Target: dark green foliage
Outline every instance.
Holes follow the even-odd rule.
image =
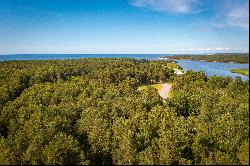
[[[180,60],[184,59],[193,60],[198,60],[198,61],[202,60],[210,62],[216,61],[217,62],[223,62],[230,63],[228,62],[239,63],[249,63],[249,54],[247,53],[223,53],[219,54],[205,55],[185,55],[166,56],[162,57],[165,58],[175,60]]]
[[[131,164],[184,164],[249,164],[249,135],[249,110],[248,106],[249,96],[249,82],[227,77],[208,77],[202,72],[195,73],[189,70],[186,74],[176,76],[171,68],[166,67],[169,62],[126,59],[83,59],[79,60],[47,61],[17,61],[0,63],[0,112],[0,164],[95,164]],[[143,91],[137,91],[139,85],[166,81],[172,79],[171,99],[162,100],[155,88],[149,88]]]
[[[180,76],[175,79],[173,88],[174,94],[170,102],[173,107],[178,111],[183,111],[178,116],[191,117],[195,117],[195,134],[193,141],[192,148],[196,164],[240,164],[237,156],[237,152],[240,153],[238,148],[242,141],[248,139],[249,123],[248,116],[249,118],[249,111],[248,104],[249,98],[248,87],[249,89],[248,81],[245,82],[241,81],[239,77],[235,80],[216,76],[210,77],[206,79],[201,77],[195,80],[187,78],[194,75],[200,76],[199,73],[187,73],[187,75]],[[179,101],[180,96],[186,96],[185,102]],[[186,79],[184,84],[180,84],[180,80]],[[179,110],[180,107],[184,109]]]

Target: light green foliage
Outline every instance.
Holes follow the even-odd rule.
[[[112,157],[114,164],[122,165],[126,164],[131,165],[136,163],[136,149],[133,138],[135,133],[135,129],[132,124],[130,120],[122,118],[118,118],[114,123],[112,127],[113,136],[112,147]]]
[[[150,87],[156,88],[158,91],[162,89],[162,87],[163,89],[162,84],[152,84],[150,85],[146,85],[140,86],[139,85],[138,90],[143,90]]]
[[[173,69],[178,69],[183,70],[183,68],[176,63],[168,63],[166,66]]]
[[[53,140],[46,145],[43,151],[43,162],[46,164],[71,164],[75,164],[80,163],[81,160],[84,160],[84,158],[81,158],[82,155],[77,141],[71,136],[68,136],[64,133],[60,132],[54,136]]]
[[[181,83],[177,80],[182,79],[187,76],[179,76],[181,77],[176,79],[172,90],[175,91],[171,104],[180,111],[180,115],[187,117],[195,115],[196,133],[192,147],[195,157],[195,163],[200,164],[239,164],[236,153],[240,143],[248,137],[248,125],[249,121],[248,119],[249,115],[248,102],[249,98],[248,91],[248,82],[243,82],[238,78],[234,80],[227,78],[218,77],[216,76],[208,78],[203,78],[195,80],[185,78],[186,84]],[[179,93],[186,97],[185,102],[177,100],[180,98]],[[189,105],[193,105],[191,110]],[[192,75],[195,73],[187,73]]]
[[[243,165],[249,165],[249,138],[245,140],[245,142],[244,140],[242,144],[238,149],[238,151],[237,156],[240,161],[240,164]]]

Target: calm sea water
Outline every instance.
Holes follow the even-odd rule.
[[[14,54],[12,55],[0,55],[0,61],[21,60],[43,60],[64,59],[70,59],[89,58],[132,58],[141,59],[158,60],[161,56],[166,55],[171,55],[169,54]],[[250,69],[248,64],[234,64],[230,63],[208,62],[201,61],[183,60],[177,60],[177,61],[181,67],[182,66],[184,70],[188,70],[199,71],[203,70],[208,76],[216,75],[223,76],[230,76],[234,78],[239,75],[243,80],[245,80],[249,79],[248,77],[238,74],[229,72],[231,68],[246,68]]]

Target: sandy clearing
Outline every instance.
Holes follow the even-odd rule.
[[[171,89],[171,84],[167,83],[163,83],[165,84],[160,84],[162,85],[162,89],[160,90],[159,91],[160,96],[165,99],[168,97],[169,92]]]
[[[179,69],[175,68],[174,70],[177,75],[183,74],[183,71]]]

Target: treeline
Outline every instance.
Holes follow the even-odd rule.
[[[236,63],[249,63],[249,53],[220,53],[220,54],[202,55],[183,55],[167,56],[161,57],[164,58],[175,60],[175,59],[178,60],[186,59],[191,60],[202,61],[200,60],[211,62],[215,62],[213,61],[219,62],[223,62],[227,63],[231,62]]]
[[[248,106],[249,96],[249,82],[227,77],[206,77],[203,72],[196,73],[189,71],[182,75],[176,76],[171,68],[166,67],[168,62],[126,59],[84,59],[80,60],[46,61],[17,61],[0,63],[1,90],[0,143],[0,164],[122,164],[234,164],[248,164],[249,145],[249,110]],[[160,97],[156,89],[150,88],[143,91],[136,90],[141,84],[158,82],[172,80],[173,84],[171,93],[172,97],[165,100]]]

